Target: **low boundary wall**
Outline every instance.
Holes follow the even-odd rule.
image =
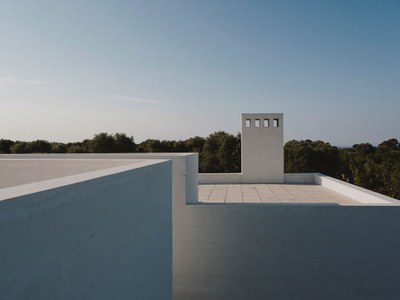
[[[242,174],[240,173],[199,173],[199,184],[241,184],[242,182]]]
[[[400,205],[400,201],[372,191],[359,187],[325,175],[318,173],[286,173],[284,176],[284,183],[289,184],[317,184],[358,201],[362,204],[369,205]],[[242,173],[199,173],[199,184],[242,184]]]
[[[396,237],[400,226],[400,207],[390,198],[354,186],[320,174],[285,174],[285,183],[315,183],[349,196],[348,187],[358,196],[367,200],[361,206],[269,204],[206,204],[197,202],[197,182],[221,184],[240,179],[240,174],[197,174],[197,156],[192,154],[173,155],[165,154],[107,154],[89,155],[95,158],[124,158],[172,159],[173,227],[173,300],[220,299],[309,299],[381,299],[388,300],[400,298],[400,289],[397,284],[400,279],[400,263],[397,258],[400,251],[400,243]],[[85,295],[102,296],[96,294],[97,283],[93,283]],[[143,251],[148,251],[156,246],[155,239],[153,244],[143,244]],[[144,182],[140,186],[153,192],[154,186]],[[115,273],[114,281],[124,279],[125,274]],[[150,275],[142,285],[151,284],[156,291]],[[148,217],[148,212],[143,212],[142,217]],[[113,256],[112,248],[106,252]],[[160,300],[166,297],[152,296]],[[43,241],[52,240],[46,236]],[[96,248],[88,248],[88,253]],[[107,280],[99,281],[106,284]]]
[[[319,173],[315,173],[314,176],[314,183],[318,184],[326,188],[333,190],[338,193],[340,193],[367,205],[400,205],[400,201],[372,191],[357,186]]]
[[[153,161],[139,167],[135,165],[103,170],[9,188],[0,189],[0,195],[7,191],[9,197],[1,197],[0,208],[0,299],[172,299],[172,161]]]
[[[173,207],[186,204],[187,203],[197,203],[198,199],[198,184],[199,180],[198,173],[198,153],[89,153],[75,153],[73,154],[0,154],[0,159],[16,159],[20,160],[27,159],[36,159],[40,160],[57,159],[61,160],[65,159],[82,160],[127,160],[131,159],[140,160],[152,160],[157,159],[168,160],[172,160]]]
[[[397,237],[400,226],[400,206],[353,206],[225,204],[188,205],[183,216],[182,226],[174,229],[174,234],[180,234],[179,243],[174,250],[179,258],[175,263],[174,300],[198,300],[209,299],[230,300],[253,299],[286,299],[301,300],[318,299],[387,300],[400,299],[400,259],[400,241]]]

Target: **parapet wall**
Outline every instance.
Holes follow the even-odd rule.
[[[400,251],[400,241],[396,238],[400,222],[400,210],[399,201],[335,179],[321,174],[284,174],[286,184],[317,184],[357,200],[360,203],[355,206],[341,206],[337,204],[294,204],[287,203],[249,204],[199,203],[195,205],[188,205],[175,223],[180,224],[179,228],[174,228],[177,242],[173,252],[177,258],[174,262],[174,300],[190,299],[194,300],[207,299],[231,300],[248,299],[286,299],[301,300],[315,299],[390,300],[400,298],[400,288],[396,282],[400,281],[400,262],[397,258]],[[241,184],[241,173],[221,174],[209,174],[199,174],[199,181],[203,184]]]
[[[0,155],[0,159],[15,160],[30,160],[28,159],[42,160],[55,159],[63,161],[73,160],[76,164],[93,161],[100,160],[106,160],[110,163],[121,160],[145,161],[157,159],[167,159],[172,161],[172,204],[173,226],[175,232],[173,235],[173,255],[172,253],[173,266],[172,270],[175,270],[176,265],[175,262],[179,261],[179,256],[175,253],[175,249],[179,249],[178,244],[182,237],[179,233],[180,227],[184,225],[184,217],[187,203],[198,203],[198,153],[127,153],[125,154],[44,154],[8,155]],[[145,185],[146,188],[151,189],[157,188],[150,182]],[[153,299],[165,299],[162,297],[157,297]]]
[[[360,189],[319,174],[285,174],[285,181],[293,183],[316,183],[346,194],[346,188],[353,188],[361,199],[370,199],[371,195],[388,203],[372,203],[368,200],[365,205],[355,206],[292,204],[197,204],[197,156],[193,154],[177,155],[164,154],[144,155],[141,159],[172,159],[172,192],[171,187],[171,169],[142,168],[141,179],[129,171],[96,179],[99,184],[93,185],[88,181],[39,193],[28,201],[24,197],[0,202],[0,239],[7,247],[0,247],[0,262],[4,268],[0,274],[0,299],[40,298],[97,299],[124,298],[147,299],[169,299],[172,278],[169,272],[173,270],[173,300],[200,299],[363,299],[400,299],[400,263],[397,258],[400,251],[400,243],[397,237],[400,226],[400,207],[378,194]],[[134,155],[73,155],[76,159],[92,158],[129,159],[138,157]],[[221,174],[201,175],[199,180],[226,180]],[[173,194],[173,222],[171,223],[171,199],[160,195],[166,193]],[[228,180],[238,180],[242,174],[227,174]],[[173,225],[173,242],[169,239]],[[342,183],[343,191],[335,184]],[[46,281],[51,288],[43,288]],[[173,262],[165,260],[168,254]]]
[[[217,204],[187,205],[182,226],[174,230],[174,234],[180,234],[179,243],[174,250],[179,260],[175,261],[174,279],[174,300],[192,300],[215,299],[223,300],[260,299],[286,299],[301,300],[318,299],[387,300],[400,299],[400,262],[398,258],[400,251],[400,242],[397,237],[400,226],[400,207],[396,206],[283,205]]]
[[[400,201],[372,191],[345,182],[319,173],[286,173],[284,176],[284,182],[281,184],[317,184],[358,201],[362,205],[389,205],[400,206]],[[241,173],[200,173],[198,176],[199,180],[199,184],[242,184],[243,182]]]
[[[132,160],[130,165],[118,168],[112,171],[102,170],[41,182],[1,189],[0,194],[14,195],[0,201],[0,299],[172,299],[172,161],[150,161],[137,168]]]
[[[186,203],[196,203],[198,195],[198,153],[93,153],[88,154],[0,154],[0,159],[7,161],[13,161],[20,162],[25,160],[60,161],[66,160],[75,165],[75,169],[69,170],[65,166],[61,169],[55,169],[54,163],[47,163],[52,169],[53,174],[60,175],[65,175],[66,171],[70,175],[76,172],[76,167],[80,165],[80,168],[88,171],[96,168],[90,162],[94,160],[104,160],[101,164],[114,165],[118,165],[120,161],[134,160],[137,161],[162,160],[172,160],[173,207],[183,205]],[[47,176],[44,174],[38,176]]]

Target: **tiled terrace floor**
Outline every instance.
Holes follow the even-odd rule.
[[[205,184],[199,186],[199,202],[208,203],[334,203],[342,205],[347,205],[362,204],[357,201],[338,193],[321,186],[312,184]]]

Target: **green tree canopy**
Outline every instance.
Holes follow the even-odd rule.
[[[400,145],[398,139],[393,138],[382,142],[376,147],[368,143],[357,144],[350,148],[339,149],[323,141],[300,140],[302,141],[291,140],[284,145],[284,167],[286,173],[319,172],[395,198],[400,199]],[[138,145],[134,143],[133,137],[129,137],[124,133],[109,134],[105,133],[96,134],[92,139],[86,139],[80,142],[70,143],[65,144],[56,142],[50,143],[44,140],[38,140],[29,142],[21,141],[13,141],[5,139],[0,139],[0,153],[4,154],[11,153],[91,153],[139,152],[199,152],[199,172],[241,172],[240,160],[241,140],[240,133],[236,136],[219,130],[205,138],[197,136],[183,141],[147,139]]]
[[[15,143],[11,140],[7,139],[0,139],[0,154],[10,154],[11,152],[11,148],[14,144]]]
[[[202,160],[200,163],[200,171],[205,172],[240,172],[240,135],[234,136],[223,131],[219,131],[209,135],[205,140],[202,153]]]
[[[337,176],[339,172],[339,165],[338,148],[322,141],[315,141],[307,140],[297,141],[293,140],[286,143],[284,147],[285,167],[285,173],[319,172],[332,176]]]

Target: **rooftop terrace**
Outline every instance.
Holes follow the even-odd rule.
[[[318,173],[284,174],[284,183],[243,183],[243,173],[198,173],[198,157],[196,153],[174,155],[133,153],[129,154],[0,155],[0,236],[1,246],[0,299],[50,298],[127,299],[259,299],[260,295],[273,299],[397,299],[400,263],[396,256],[399,252],[399,241],[395,239],[399,226],[399,201]],[[315,288],[316,281],[321,288]]]
[[[208,203],[314,203],[333,203],[341,205],[362,205],[362,203],[349,197],[328,189],[319,185],[310,183],[311,184],[207,184],[199,185],[199,202]]]

